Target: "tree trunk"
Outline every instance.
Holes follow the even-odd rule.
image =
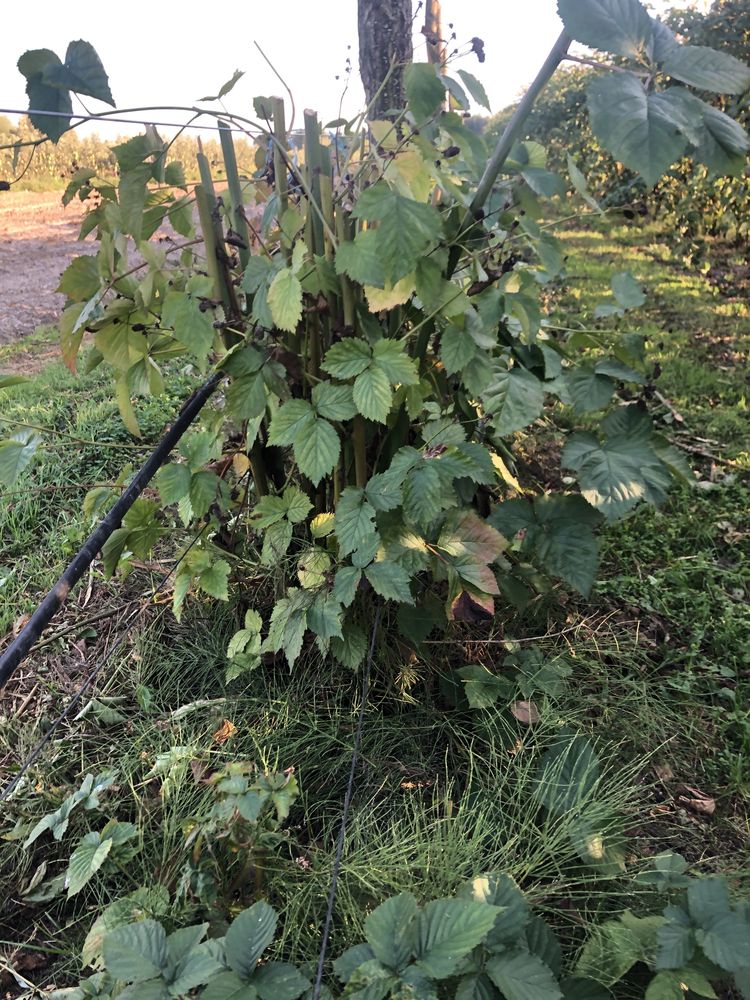
[[[425,0],[425,24],[423,30],[427,45],[428,61],[439,68],[443,66],[446,58],[445,45],[442,34],[441,0]]]
[[[370,112],[368,117],[375,119],[386,117],[388,111],[402,108],[405,102],[403,86],[404,65],[412,61],[413,56],[412,33],[412,0],[358,0],[359,62],[361,76]]]

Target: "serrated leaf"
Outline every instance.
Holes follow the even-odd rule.
[[[470,707],[480,710],[494,707],[500,699],[504,699],[510,695],[512,689],[506,678],[498,677],[482,665],[469,665],[459,668],[458,673],[461,678]]]
[[[263,953],[273,940],[275,934],[277,919],[275,911],[266,902],[260,901],[240,913],[232,922],[225,936],[225,946],[227,963],[242,978],[249,979],[256,967],[258,961]]]
[[[355,670],[361,665],[367,653],[368,645],[368,639],[364,632],[356,626],[347,623],[343,630],[343,640],[335,637],[331,640],[331,652],[338,661],[350,669]]]
[[[68,898],[78,893],[88,882],[104,863],[113,845],[111,838],[100,842],[98,834],[88,834],[79,844],[75,851],[71,854],[66,876],[68,891]]]
[[[269,445],[292,445],[308,433],[316,419],[314,411],[308,400],[292,399],[283,404],[276,412],[273,417],[269,429]]]
[[[114,107],[115,103],[110,90],[107,75],[96,51],[89,42],[83,40],[71,41],[66,51],[65,64],[58,66],[51,66],[44,74],[44,82],[65,90],[71,90],[80,95],[92,97]]]
[[[167,961],[166,933],[160,923],[150,919],[118,928],[106,936],[103,943],[103,955],[108,972],[114,978],[133,983],[144,982],[159,976]]]
[[[406,68],[404,75],[404,87],[409,109],[414,117],[415,123],[420,125],[437,114],[445,100],[445,85],[439,78],[434,65],[430,63],[410,63]]]
[[[513,951],[491,957],[486,964],[486,973],[507,1000],[560,1000],[562,993],[552,971],[538,957],[523,951]]]
[[[156,482],[162,502],[165,506],[177,502],[187,496],[190,489],[191,477],[190,469],[184,464],[171,463],[162,467],[156,475]]]
[[[93,923],[86,937],[81,954],[81,959],[84,965],[96,966],[101,964],[102,948],[104,938],[117,928],[148,918],[165,914],[169,908],[169,894],[163,886],[158,885],[152,888],[140,888],[108,905]]]
[[[362,574],[359,568],[352,566],[344,566],[339,568],[334,579],[333,594],[337,601],[341,603],[344,607],[348,607],[353,603],[361,578]]]
[[[592,47],[626,57],[636,58],[644,52],[652,34],[651,19],[644,6],[637,0],[558,0],[558,12],[567,30],[575,40]]]
[[[334,427],[326,420],[315,417],[294,443],[294,454],[301,473],[309,478],[314,486],[332,472],[338,460],[341,447],[339,436]]]
[[[750,967],[750,923],[733,912],[713,920],[708,928],[696,930],[696,938],[706,956],[717,965],[728,972],[737,972]]]
[[[199,574],[198,581],[199,588],[210,596],[223,601],[228,601],[228,578],[231,568],[225,560],[219,559]]]
[[[367,501],[363,490],[355,487],[347,487],[342,493],[337,504],[334,516],[334,527],[341,555],[345,556],[357,549],[374,530],[375,511],[371,504]]]
[[[648,93],[637,76],[629,73],[614,73],[594,78],[587,89],[591,126],[596,136],[602,144],[618,160],[641,175],[651,188],[662,175],[685,151],[688,141],[681,129],[682,116],[664,95]]]
[[[284,492],[282,500],[285,510],[287,519],[293,524],[303,523],[306,519],[313,507],[313,505],[309,498],[303,491],[296,487],[288,487]]]
[[[100,287],[100,278],[96,256],[92,255],[83,255],[76,258],[70,263],[61,276],[60,281],[56,290],[64,295],[73,302],[84,302],[88,300],[98,292]]]
[[[657,932],[658,951],[656,956],[655,969],[674,969],[679,968],[689,962],[695,950],[695,940],[692,928],[673,922],[668,921],[661,926]]]
[[[184,292],[171,291],[166,294],[161,316],[162,327],[173,329],[175,338],[186,347],[201,361],[205,359],[213,344],[214,334],[212,315],[210,311],[202,312],[199,307],[199,302]]]
[[[519,366],[515,366],[509,370],[501,367],[496,367],[491,383],[482,395],[487,412],[492,415],[496,432],[501,435],[509,434],[524,428],[540,416],[544,401],[544,393],[543,384],[528,370]]]
[[[411,956],[414,944],[414,932],[418,911],[416,900],[410,893],[405,892],[387,900],[368,915],[365,921],[365,936],[374,956],[382,963],[392,969],[401,970],[408,962]]]
[[[444,899],[429,902],[418,916],[415,953],[419,968],[434,980],[446,978],[454,973],[461,959],[480,943],[493,925],[498,912],[496,907],[463,899]]]
[[[255,987],[241,978],[235,972],[227,971],[213,977],[200,995],[201,1000],[256,1000],[257,994]]]
[[[367,300],[369,312],[374,313],[391,310],[409,301],[416,288],[415,275],[412,271],[394,283],[389,280],[385,281],[383,288],[369,285],[364,285],[364,290]]]
[[[414,603],[409,584],[409,575],[403,567],[396,563],[387,561],[373,563],[364,569],[365,576],[377,594],[386,599],[408,604]]]
[[[268,292],[268,303],[275,325],[280,329],[291,333],[295,332],[302,315],[302,287],[299,280],[290,268],[285,268],[277,273],[270,285]]]
[[[473,360],[477,352],[477,347],[469,333],[455,326],[451,325],[446,328],[441,335],[440,344],[440,359],[449,375],[458,373]]]
[[[206,514],[216,498],[218,489],[220,485],[220,480],[216,474],[207,470],[202,470],[192,475],[189,487],[189,498],[195,516],[202,517]],[[178,500],[183,498],[178,496]]]
[[[694,152],[693,156],[716,174],[725,174],[738,177],[742,176],[750,144],[750,138],[742,126],[720,110],[702,103],[702,127],[699,133],[700,142]]]
[[[331,375],[336,378],[344,380],[357,376],[368,368],[371,362],[372,350],[369,344],[361,339],[352,337],[344,339],[331,347],[327,353],[321,367]]]
[[[360,285],[384,287],[386,279],[386,270],[381,255],[377,233],[372,230],[364,230],[359,232],[353,242],[341,242],[336,252],[335,265],[337,274],[345,274]]]
[[[591,412],[603,409],[610,403],[615,389],[615,384],[612,379],[605,375],[597,372],[585,365],[581,365],[564,374],[564,383],[576,412],[581,413]]]
[[[715,920],[730,913],[731,907],[728,889],[725,881],[721,877],[715,876],[691,880],[687,894],[689,913],[697,925],[708,928]]]
[[[62,68],[62,62],[55,53],[47,49],[25,51],[18,61],[17,65],[20,72],[26,79],[26,91],[31,109],[35,112],[28,115],[32,125],[56,143],[65,131],[70,128],[70,116],[73,110],[69,90],[46,82],[46,78]],[[45,111],[55,113],[51,115],[40,113]]]
[[[266,962],[256,970],[252,980],[261,1000],[294,1000],[310,988],[311,984],[293,964],[281,962]]]
[[[297,574],[302,587],[308,589],[316,589],[325,583],[327,574],[331,567],[331,558],[325,550],[318,546],[314,546],[301,554],[297,564]]]
[[[349,948],[336,959],[333,964],[334,971],[336,975],[342,982],[347,983],[356,970],[362,965],[367,962],[372,961],[375,957],[373,951],[367,943],[362,943]]]
[[[593,980],[605,986],[612,986],[620,981],[635,963],[645,958],[644,949],[636,934],[626,926],[618,921],[610,921],[594,928],[581,953],[575,971],[575,976]]]
[[[403,488],[403,504],[405,516],[422,528],[427,528],[432,521],[437,517],[441,509],[441,482],[437,463],[431,460],[425,460],[407,473]]]
[[[462,890],[462,895],[480,902],[492,905],[498,908],[498,914],[492,929],[487,936],[486,947],[493,949],[502,948],[518,940],[531,919],[531,910],[523,894],[511,877],[504,874],[477,877]],[[506,681],[506,677],[499,680]]]
[[[386,269],[386,277],[392,284],[412,273],[425,250],[440,239],[442,232],[442,222],[439,212],[431,205],[420,203],[396,193],[382,180],[363,191],[352,213],[356,217],[379,223],[376,232],[381,255]]]
[[[662,61],[662,70],[672,77],[697,88],[722,94],[742,94],[750,88],[750,67],[730,54],[708,47],[689,45],[680,45],[672,48]]]
[[[575,434],[569,440],[563,452],[562,465],[577,470],[582,495],[610,521],[616,520],[642,500],[661,502],[665,497],[671,478],[668,470],[645,440],[622,433],[600,442],[590,434]]]
[[[319,415],[329,420],[338,421],[344,421],[352,419],[358,411],[353,399],[352,387],[348,385],[339,385],[329,381],[317,383],[312,392],[312,404]]]
[[[416,385],[419,381],[419,372],[415,361],[407,354],[402,342],[395,340],[389,340],[384,337],[376,343],[372,350],[373,364],[383,371],[392,385]]]
[[[357,376],[353,388],[353,400],[358,412],[367,419],[381,423],[385,423],[390,412],[393,400],[393,394],[387,375],[380,368],[373,365]]]
[[[469,72],[460,69],[456,72],[463,82],[473,100],[488,111],[491,112],[490,104],[483,84]]]

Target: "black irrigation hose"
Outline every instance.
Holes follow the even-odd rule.
[[[188,398],[172,425],[112,508],[89,536],[54,586],[43,599],[30,619],[18,635],[0,655],[0,690],[2,689],[67,598],[70,591],[85,573],[111,534],[119,527],[124,516],[167,458],[174,447],[195,419],[222,379],[222,373],[215,373]]]
[[[373,624],[367,659],[363,673],[361,703],[354,739],[350,772],[343,805],[341,824],[338,836],[321,945],[318,960],[315,980],[312,991],[312,1000],[319,1000],[321,992],[325,961],[332,923],[334,906],[338,888],[338,881],[345,842],[346,831],[361,743],[364,719],[369,693],[370,676],[376,641],[381,615],[382,605],[378,604]]]

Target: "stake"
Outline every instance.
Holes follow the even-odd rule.
[[[491,192],[494,184],[505,164],[509,154],[533,108],[538,97],[565,57],[572,42],[572,37],[563,30],[536,77],[519,104],[501,136],[480,180],[474,196],[460,228],[462,232],[468,231],[478,220],[479,214]],[[455,271],[460,255],[460,246],[456,245],[451,249],[448,268],[449,277]]]

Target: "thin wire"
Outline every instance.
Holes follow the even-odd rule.
[[[177,122],[149,121],[144,120],[95,115],[70,114],[66,112],[60,112],[32,109],[0,108],[0,114],[16,114],[24,116],[35,115],[41,115],[71,119],[75,119],[79,121],[97,121],[104,124],[111,122],[141,125],[147,125],[167,127],[181,129],[189,128],[201,130],[221,131],[221,126],[184,124]],[[230,131],[245,134],[245,130],[231,127]],[[200,114],[213,115],[213,112],[205,111]]]
[[[341,823],[337,843],[322,939],[311,1000],[319,1000],[322,986],[325,958],[329,941],[344,845],[348,818],[353,793],[356,770],[359,758],[365,712],[369,693],[370,674],[381,613],[382,605],[378,604],[373,625],[367,660],[363,674],[361,704],[355,734],[350,772],[343,806]]]
[[[0,801],[6,800],[14,790],[26,772],[36,761],[52,736],[81,700],[85,692],[89,689],[104,667],[124,643],[131,625],[145,610],[148,604],[143,603],[126,616],[121,632],[114,644],[97,662],[63,711],[59,714],[50,727],[24,761],[16,774],[0,793]],[[162,578],[149,596],[153,598],[163,589],[166,583],[205,532],[208,526],[206,523]]]

